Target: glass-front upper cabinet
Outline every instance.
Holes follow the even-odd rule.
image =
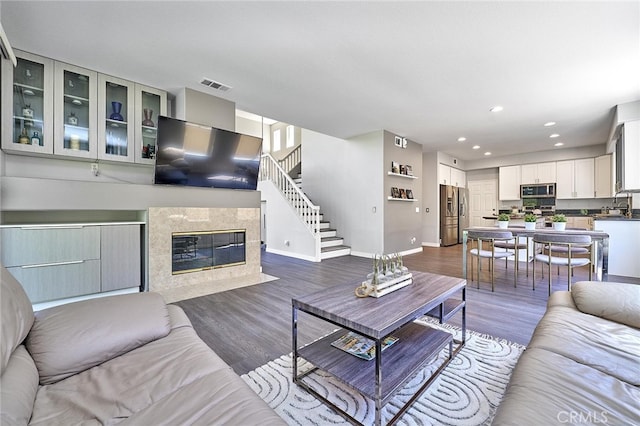
[[[135,138],[136,142],[135,163],[154,164],[156,151],[157,127],[157,117],[160,115],[166,115],[167,105],[167,97],[166,92],[139,84],[135,84]]]
[[[104,160],[134,162],[134,94],[135,83],[98,73],[98,139],[99,143],[98,158]]]
[[[55,109],[56,113],[54,126],[55,136],[54,154],[84,158],[97,158],[97,73],[92,71],[55,61]]]
[[[47,154],[52,154],[54,150],[53,143],[53,61],[29,53],[16,51],[17,63],[16,67],[9,61],[2,61],[2,149],[9,151],[14,151]]]

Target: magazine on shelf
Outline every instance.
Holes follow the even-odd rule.
[[[352,332],[349,332],[331,343],[332,346],[365,360],[371,360],[375,358],[375,342],[356,333]],[[382,341],[382,350],[384,350],[398,341],[398,338],[393,336],[389,336]]]

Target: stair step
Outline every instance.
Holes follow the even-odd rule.
[[[321,232],[324,231],[329,231],[334,230],[336,229],[330,228],[330,222],[322,221],[320,221],[319,226]]]
[[[351,251],[349,246],[340,245],[338,246],[334,246],[323,248],[321,250],[321,256],[320,254],[321,259],[326,259],[343,256],[350,255]]]
[[[332,237],[325,237],[321,238],[321,248],[325,248],[337,246],[342,246],[344,241],[344,239],[340,237],[334,236],[330,236]]]
[[[323,238],[336,237],[337,235],[337,231],[334,229],[322,229],[320,232],[320,237]]]

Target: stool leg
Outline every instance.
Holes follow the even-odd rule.
[[[517,276],[518,270],[519,256],[518,241],[518,237],[516,237],[516,243],[514,251],[515,251],[515,257],[514,262],[515,260],[514,277],[514,287],[517,287]]]
[[[548,268],[549,266],[548,273],[548,285],[549,295],[550,297],[552,287],[551,280],[551,275],[552,277],[551,270],[551,256],[549,251],[549,257]]]

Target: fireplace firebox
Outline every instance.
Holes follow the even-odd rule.
[[[246,260],[245,230],[226,230],[222,231],[172,232],[172,271],[173,275],[244,264]]]

